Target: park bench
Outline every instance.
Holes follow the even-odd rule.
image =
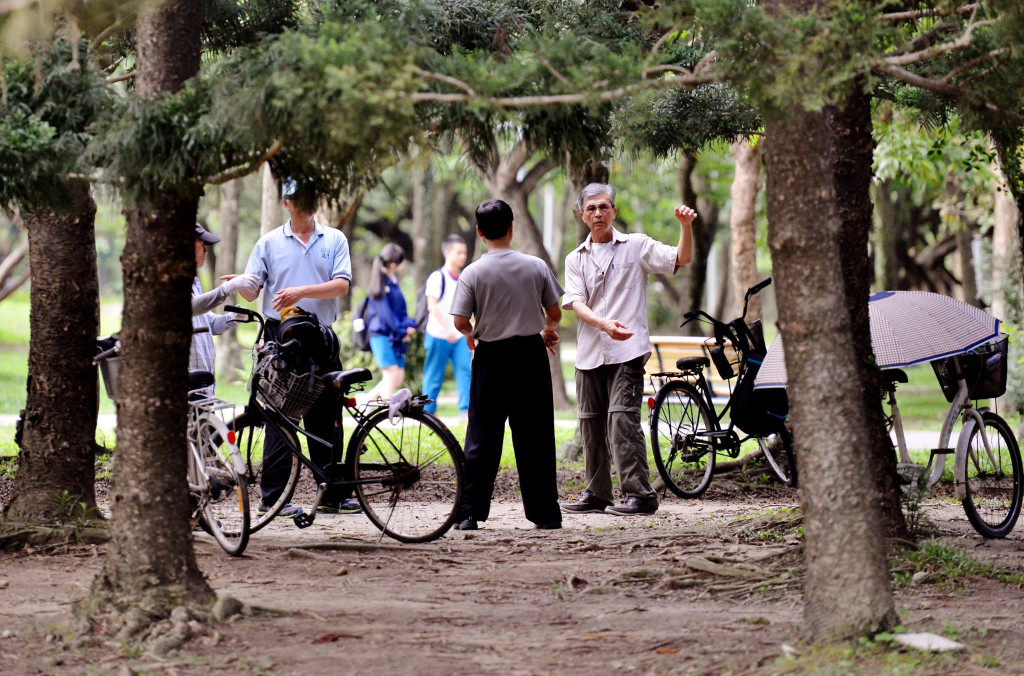
[[[704,336],[650,336],[652,354],[645,367],[645,394],[653,395],[666,379],[654,377],[658,373],[677,371],[676,362],[679,358],[699,356],[711,358],[706,343],[709,339]],[[712,363],[706,375],[713,389],[714,397],[729,397],[729,383],[722,378]],[[733,363],[738,359],[732,347],[727,347],[725,352]]]

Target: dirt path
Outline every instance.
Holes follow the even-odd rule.
[[[687,569],[687,561],[698,556],[711,561],[745,562],[748,570],[764,570],[796,557],[798,539],[737,537],[741,515],[762,515],[794,503],[775,499],[750,502],[668,501],[655,517],[625,519],[602,515],[568,516],[563,531],[530,531],[517,502],[498,503],[482,531],[452,534],[430,545],[405,546],[383,541],[363,516],[324,516],[304,532],[281,520],[255,535],[244,558],[229,559],[205,535],[196,536],[200,565],[219,594],[229,594],[250,605],[298,612],[284,617],[262,613],[220,626],[220,643],[194,642],[163,662],[115,645],[70,651],[51,635],[74,601],[82,596],[102,560],[97,556],[44,558],[8,555],[0,559],[1,653],[4,674],[147,671],[159,673],[361,673],[473,674],[484,673],[675,673],[772,672],[785,667],[780,646],[796,643],[801,611],[799,591],[785,585],[769,591],[730,592],[745,580]],[[996,668],[992,673],[1024,672],[1024,632],[1020,625],[1024,589],[983,579],[966,591],[948,591],[929,585],[896,592],[905,623],[914,630],[957,631],[974,669]],[[1019,530],[1002,542],[985,542],[973,536],[957,505],[933,502],[924,509],[948,538],[1007,568],[1024,571],[1024,534]],[[929,664],[928,672],[963,673],[963,659]]]

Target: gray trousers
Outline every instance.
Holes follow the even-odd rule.
[[[657,500],[650,482],[645,436],[641,424],[641,404],[644,372],[643,358],[639,357],[624,363],[605,365],[592,370],[576,370],[576,386],[580,428],[583,439],[587,490],[597,498],[610,503],[614,502],[610,461],[614,460],[623,496]]]

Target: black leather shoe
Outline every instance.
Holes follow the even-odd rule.
[[[455,529],[460,531],[473,530],[478,530],[478,523],[476,519],[472,517],[466,519],[459,522],[455,525]]]
[[[652,514],[656,512],[658,508],[658,503],[656,498],[652,499],[644,499],[634,496],[628,496],[624,502],[607,508],[607,513],[623,516],[633,515]]]
[[[563,511],[574,513],[601,513],[612,504],[594,496],[591,492],[584,490],[576,502],[560,504]]]
[[[551,530],[560,529],[563,527],[561,521],[550,521],[552,522],[535,523],[534,525],[535,529]]]

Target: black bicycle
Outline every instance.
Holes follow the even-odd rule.
[[[422,409],[431,400],[422,396],[397,396],[386,402],[373,402],[360,406],[350,395],[373,377],[366,368],[324,373],[295,373],[289,366],[289,352],[301,347],[294,340],[281,343],[264,339],[265,325],[262,315],[244,308],[229,306],[225,309],[243,316],[245,323],[258,322],[260,326],[255,346],[248,406],[233,422],[232,430],[246,467],[253,533],[271,522],[288,502],[301,499],[306,509],[292,517],[295,525],[303,529],[312,525],[327,488],[353,489],[367,517],[384,534],[403,542],[426,542],[441,537],[454,523],[462,491],[464,458],[461,446],[447,427],[435,416]],[[333,388],[339,401],[334,437],[326,441],[299,426],[298,421],[326,389]],[[270,504],[263,504],[264,440],[269,428],[274,429],[288,451],[272,463],[275,477],[287,476],[281,495]],[[310,441],[328,445],[335,461],[321,469],[308,458],[302,447]],[[341,462],[345,423],[343,410],[355,423]],[[302,465],[310,471],[300,480]]]
[[[742,316],[726,324],[700,310],[685,313],[682,327],[696,320],[710,324],[713,334],[706,346],[709,356],[685,357],[676,362],[677,371],[654,374],[656,378],[668,378],[654,398],[650,416],[651,443],[656,466],[666,486],[679,497],[696,498],[702,495],[711,483],[717,454],[738,458],[743,441],[756,439],[772,471],[785,486],[796,486],[797,472],[791,433],[785,423],[788,412],[788,402],[784,389],[753,389],[753,382],[766,352],[760,320],[747,324],[746,318],[749,299],[772,283],[769,277],[746,291]],[[724,408],[717,413],[711,387],[703,371],[713,362],[721,377],[730,382],[730,396]],[[730,416],[728,426],[722,427],[726,414]],[[741,438],[737,428],[747,435]]]

